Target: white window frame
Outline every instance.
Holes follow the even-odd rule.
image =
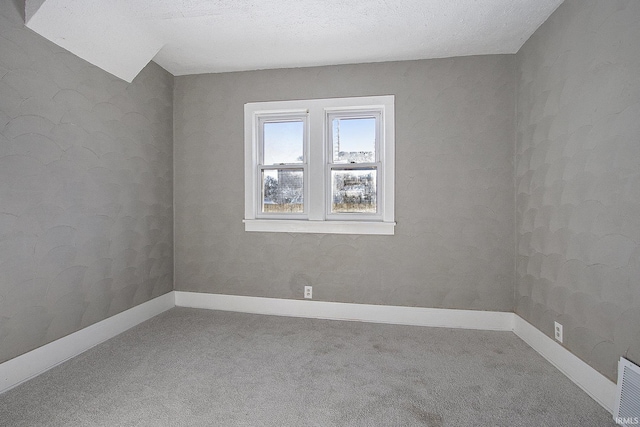
[[[384,215],[381,208],[375,214],[367,213],[331,213],[331,173],[332,169],[363,169],[373,167],[377,168],[377,182],[384,182],[382,178],[384,173],[382,160],[386,157],[381,152],[382,141],[384,140],[382,133],[383,123],[382,124],[383,116],[382,111],[377,109],[364,109],[358,107],[354,108],[325,108],[325,124],[326,128],[325,133],[326,137],[325,146],[327,150],[327,157],[325,174],[326,186],[325,217],[329,220],[344,220],[381,221]],[[357,117],[372,117],[376,118],[375,138],[375,158],[373,162],[352,164],[348,163],[333,163],[332,159],[334,155],[333,150],[333,138],[332,119],[337,118],[355,118]],[[382,186],[376,184],[376,198],[378,204],[385,192]]]
[[[260,114],[256,116],[257,147],[258,153],[257,162],[256,177],[258,181],[255,194],[256,200],[256,218],[263,219],[305,219],[308,215],[308,201],[309,189],[308,168],[309,150],[308,119],[309,115],[307,110],[293,110],[291,111],[281,111],[270,113]],[[293,170],[302,169],[304,178],[303,185],[304,202],[302,213],[262,213],[262,170],[291,169]],[[277,164],[271,165],[265,165],[263,161],[264,155],[263,151],[264,145],[264,123],[290,121],[301,121],[303,124],[303,163],[297,163]]]
[[[364,234],[393,235],[396,223],[394,219],[395,133],[394,95],[379,96],[262,102],[247,103],[244,110],[245,142],[245,213],[244,223],[246,231],[303,233]],[[330,176],[332,157],[331,131],[329,118],[334,115],[365,115],[370,116],[376,114],[381,118],[376,121],[376,158],[373,164],[353,164],[354,168],[374,165],[379,168],[376,173],[377,203],[377,214],[353,213],[330,213]],[[298,166],[305,171],[304,186],[304,213],[289,214],[262,213],[262,171],[266,165],[261,165],[262,153],[262,123],[270,118],[275,120],[287,117],[305,118],[304,162]],[[350,164],[332,164],[339,168]]]

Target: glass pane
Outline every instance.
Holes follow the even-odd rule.
[[[376,213],[377,209],[376,196],[376,182],[377,172],[376,168],[366,168],[368,169],[348,170],[331,170],[332,190],[331,198],[332,196],[331,213]]]
[[[303,169],[277,169],[275,170],[263,170],[262,175],[262,213],[302,213],[304,210],[304,200]]]
[[[267,122],[263,124],[263,164],[267,165],[293,163],[302,163],[304,160],[303,154],[304,146],[304,125],[302,121],[285,121],[281,122]]]
[[[375,150],[376,120],[373,116],[363,118],[336,118],[332,119],[333,163],[370,163],[375,162]]]

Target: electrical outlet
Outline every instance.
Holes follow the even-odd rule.
[[[312,299],[312,286],[304,286],[304,298],[307,299]]]
[[[561,343],[563,342],[563,328],[562,324],[558,323],[559,322],[554,322],[555,328],[554,327],[555,333],[555,339]]]

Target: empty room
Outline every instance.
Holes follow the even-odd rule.
[[[279,0],[268,2],[220,0],[1,0],[0,5],[0,426],[640,426],[640,0]]]

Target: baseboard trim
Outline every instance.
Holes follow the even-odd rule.
[[[488,311],[443,309],[416,307],[378,305],[270,298],[175,291],[176,306],[260,314],[324,319],[407,325],[486,330],[513,331],[513,313]]]
[[[398,306],[391,306],[283,299],[202,293],[181,291],[175,291],[175,306],[269,315],[353,321],[434,327],[459,328],[481,330],[512,331],[559,370],[609,412],[613,413],[617,385],[611,381],[559,344],[514,313]]]
[[[617,388],[616,384],[597,371],[572,353],[519,316],[514,314],[514,333],[557,368],[566,376],[603,407],[613,414]]]
[[[137,325],[175,306],[175,296],[173,291],[163,295],[99,322],[31,351],[0,364],[0,394],[44,372]]]
[[[0,364],[0,393],[4,392],[159,314],[176,306],[269,315],[419,326],[504,331],[512,331],[559,370],[609,412],[613,413],[617,388],[614,383],[516,314],[509,312],[502,312],[377,305],[269,298],[176,291],[168,293],[29,352]]]

